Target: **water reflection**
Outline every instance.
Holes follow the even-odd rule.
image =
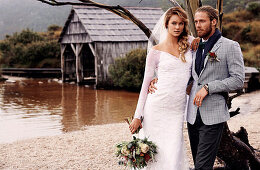
[[[22,139],[40,136],[54,135],[70,131],[78,130],[87,125],[105,124],[110,123],[122,122],[124,118],[133,114],[137,100],[139,94],[122,91],[94,90],[91,88],[67,84],[60,84],[56,82],[49,82],[46,80],[24,80],[12,84],[8,83],[0,83],[0,142],[9,142]]]

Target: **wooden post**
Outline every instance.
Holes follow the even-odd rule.
[[[219,12],[218,23],[218,27],[221,32],[222,30],[222,25],[223,11],[223,0],[219,0],[217,1],[217,5],[216,10],[217,8]]]
[[[61,43],[60,47],[61,51],[61,68],[62,78],[62,82],[65,82],[65,59],[64,54],[66,46],[67,45],[62,45]]]
[[[186,0],[186,10],[188,14],[189,24],[190,30],[193,36],[196,37],[197,37],[197,33],[196,31],[194,19],[194,15],[196,10],[201,4],[200,0]]]
[[[82,61],[82,57],[79,55],[82,49],[83,45],[84,44],[76,44],[76,50],[77,56],[76,60],[78,59],[78,61],[76,61],[78,63],[77,74],[77,83],[79,83],[83,82],[83,68],[82,63],[83,65]]]
[[[76,49],[75,47],[72,43],[71,46],[76,57],[76,72],[77,82],[78,84],[82,82],[83,80],[83,75],[82,64],[82,60],[80,56],[79,55],[83,46],[83,44],[76,44]]]
[[[97,65],[97,55],[94,48],[93,44],[89,43],[89,46],[94,56],[95,62],[95,77],[96,75],[95,81],[95,85],[97,85],[98,72]]]

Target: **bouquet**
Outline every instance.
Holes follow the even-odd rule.
[[[129,142],[124,141],[116,145],[116,155],[119,159],[118,163],[123,166],[135,169],[140,169],[146,167],[149,161],[155,161],[155,156],[157,153],[157,147],[152,141],[148,141],[148,138],[140,139],[133,136],[133,140]],[[129,118],[125,120],[129,125],[133,119],[134,118]],[[135,132],[135,133],[139,133],[140,129],[140,126]]]
[[[146,167],[148,162],[151,161],[155,161],[154,157],[157,152],[157,147],[153,142],[149,141],[148,142],[148,138],[142,139],[137,138],[134,136],[133,135],[133,140],[129,142],[122,142],[116,145],[116,155],[119,159],[119,162],[118,160],[119,165],[123,165],[130,168],[136,169],[140,169]]]

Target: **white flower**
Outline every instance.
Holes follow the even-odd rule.
[[[141,149],[142,154],[143,153],[147,153],[149,150],[149,146],[147,144],[141,143],[139,145]]]
[[[121,150],[121,153],[126,156],[127,156],[131,153],[130,152],[127,147],[128,146],[123,146]]]
[[[126,157],[121,157],[120,161],[125,162],[127,161]]]

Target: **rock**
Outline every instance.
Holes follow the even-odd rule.
[[[9,83],[16,83],[16,81],[14,80],[9,80],[9,79],[4,82]]]

